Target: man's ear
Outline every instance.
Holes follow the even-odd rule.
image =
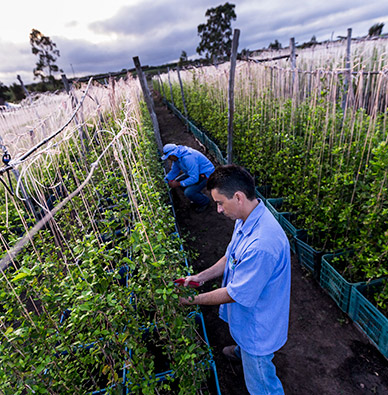
[[[244,200],[245,196],[246,195],[242,192],[240,191],[236,191],[234,196],[235,196],[238,202],[242,202]]]

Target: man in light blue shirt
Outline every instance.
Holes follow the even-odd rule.
[[[284,394],[282,385],[276,374],[276,369],[272,362],[273,353],[281,348],[287,340],[290,296],[290,249],[288,240],[282,228],[262,202],[255,198],[254,180],[246,170],[236,165],[219,166],[208,180],[207,187],[216,203],[218,212],[223,214],[236,221],[233,235],[225,254],[217,263],[199,274],[187,277],[185,281],[186,287],[191,280],[201,283],[215,278],[223,274],[222,287],[213,291],[196,295],[192,300],[181,298],[181,303],[185,305],[195,304],[212,305],[220,304],[220,317],[229,324],[230,332],[237,345],[225,347],[223,353],[232,360],[242,359],[245,381],[250,394]]]
[[[171,188],[183,187],[185,196],[189,198],[196,206],[196,212],[204,212],[209,205],[210,201],[206,194],[201,193],[202,189],[206,187],[207,180],[214,170],[214,166],[206,156],[194,149],[186,146],[171,144],[166,144],[163,148],[163,153],[162,160],[168,159],[172,161],[172,165],[171,169],[165,178]]]

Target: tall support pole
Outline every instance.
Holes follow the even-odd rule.
[[[35,209],[31,199],[28,194],[25,188],[23,183],[20,179],[20,174],[18,170],[14,167],[12,165],[12,171],[15,177],[17,184],[19,184],[20,188],[24,201],[26,209],[29,210],[36,220],[39,220],[38,215]],[[9,155],[8,151],[1,136],[0,137],[0,148],[3,152],[5,155]],[[10,182],[12,181],[9,178]]]
[[[168,74],[168,80],[170,88],[170,91],[171,103],[175,106],[173,95],[173,91],[171,82],[170,77],[170,72],[169,67],[167,68]]]
[[[348,27],[347,34],[347,45],[346,54],[345,67],[344,90],[344,94],[342,104],[342,108],[345,113],[346,103],[347,105],[347,103],[349,91],[349,87],[351,76],[351,66],[350,61],[351,45],[352,29]]]
[[[75,120],[79,133],[80,140],[81,142],[81,148],[84,159],[86,158],[86,152],[88,152],[88,150],[85,144],[85,132],[83,126],[79,124],[77,115],[75,115]],[[78,102],[77,98],[73,95],[71,90],[70,85],[65,74],[62,74],[61,77],[66,91],[71,98],[71,102],[73,110],[77,107],[78,103]]]
[[[139,58],[137,56],[132,58],[137,71],[138,76],[141,86],[146,103],[153,125],[154,133],[158,148],[161,154],[163,151],[163,146],[160,134],[159,126],[157,118],[154,109],[154,104],[148,88],[145,76],[142,70]]]
[[[160,82],[161,88],[162,93],[164,98],[167,99],[164,89],[164,85],[162,80],[161,79],[160,73],[158,69],[158,77]]]
[[[26,98],[28,98],[29,103],[32,107],[32,105],[33,104],[31,96],[29,92],[25,86],[22,79],[21,79],[20,75],[17,75],[17,79],[18,79],[23,90],[26,96]],[[37,119],[41,119],[40,115],[38,113],[36,108],[34,108],[34,111],[36,115]],[[42,129],[44,134],[45,134],[45,122],[43,122],[41,126]],[[34,130],[30,131],[31,137],[33,137],[34,131],[32,131]]]
[[[227,152],[227,163],[230,164],[232,163],[233,149],[233,128],[234,106],[234,91],[235,73],[237,54],[238,45],[239,41],[240,30],[235,28],[234,32],[232,44],[232,51],[230,61],[231,64],[230,69],[229,81],[228,104],[228,129]]]
[[[180,69],[178,65],[177,67],[177,72],[180,86],[182,98],[185,115],[186,121],[186,126],[188,130],[188,113],[185,98],[184,93],[183,86],[180,74]]]
[[[293,92],[294,91],[295,77],[296,62],[295,43],[295,38],[293,37],[291,38],[290,39],[290,58],[291,62],[292,78],[292,83],[291,92]]]
[[[29,100],[30,104],[32,104],[32,100],[30,95],[21,78],[20,75],[17,75],[17,79],[18,79],[23,90],[26,96]]]

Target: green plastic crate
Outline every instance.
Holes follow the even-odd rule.
[[[271,212],[277,221],[280,222],[280,216],[281,212],[279,211],[283,204],[283,198],[269,198],[271,199],[266,199],[265,203],[270,212]]]
[[[321,259],[324,254],[324,251],[318,251],[313,248],[308,244],[308,239],[306,234],[302,236],[295,236],[296,252],[298,259],[299,263],[308,270],[313,273],[315,279],[319,281],[320,277],[321,263]]]
[[[297,236],[301,238],[306,237],[307,235],[307,231],[303,229],[299,229],[294,226],[291,222],[291,218],[292,214],[288,212],[283,212],[285,213],[280,213],[280,218],[279,222],[285,232],[289,238],[290,242],[290,247],[292,252],[296,254],[296,242],[295,237]]]
[[[349,315],[356,324],[368,337],[372,342],[385,357],[388,358],[388,318],[383,315],[364,295],[369,291],[379,291],[383,285],[383,281],[388,281],[388,279],[381,279],[372,281],[368,284],[363,284],[353,287],[351,291],[351,296],[349,308]]]
[[[352,287],[358,285],[365,284],[365,282],[351,283],[346,280],[331,264],[334,258],[341,256],[348,256],[352,254],[349,250],[344,252],[333,254],[327,254],[322,257],[320,277],[320,281],[321,287],[327,291],[327,292],[341,309],[343,312],[348,313],[349,311],[349,307]]]
[[[256,198],[259,198],[266,206],[266,200],[267,200],[260,192],[256,187],[255,192]]]
[[[261,195],[263,195],[266,199],[270,198],[270,197],[272,186],[268,184],[266,185],[261,185],[257,187],[257,189]]]
[[[292,214],[288,212],[282,212],[280,216],[280,221],[279,221],[282,227],[286,232],[288,234],[293,237],[298,236],[302,238],[305,235],[307,235],[307,231],[303,229],[299,229],[294,226],[291,221],[291,218]]]

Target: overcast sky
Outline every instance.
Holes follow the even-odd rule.
[[[178,59],[183,49],[190,56],[195,55],[198,43],[197,26],[206,22],[205,11],[226,2],[221,0],[112,0],[101,3],[94,0],[68,0],[59,2],[51,0],[9,0],[1,10],[0,39],[0,82],[9,85],[17,81],[18,73],[26,83],[34,82],[32,72],[38,58],[31,53],[29,34],[33,28],[50,37],[60,51],[60,57],[57,62],[68,77],[116,71],[133,67],[132,56],[139,56],[142,65],[158,65]],[[319,41],[347,35],[347,28],[353,28],[353,37],[366,35],[370,26],[381,22],[386,23],[382,32],[388,32],[388,0],[382,0],[302,0],[230,0],[236,7],[237,19],[232,26],[241,30],[239,49],[256,49],[265,47],[276,39],[284,46],[288,46],[290,37],[294,37],[297,43],[309,41],[314,34]]]

